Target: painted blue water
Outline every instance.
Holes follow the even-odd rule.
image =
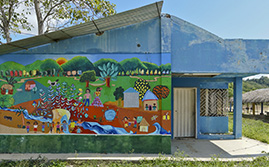
[[[148,134],[151,135],[167,134],[171,134],[171,132],[169,132],[162,128],[160,124],[157,122],[153,124],[156,128],[156,130],[152,133]]]

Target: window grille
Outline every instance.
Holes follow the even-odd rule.
[[[200,116],[207,116],[216,117],[223,116],[227,116],[228,112],[228,89],[201,89],[200,92]]]

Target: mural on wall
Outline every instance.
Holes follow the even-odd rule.
[[[1,89],[0,102],[0,133],[47,134],[55,133],[56,134],[144,134],[170,134],[171,126],[170,118],[171,114],[171,100],[170,96],[171,82],[171,63],[159,64],[140,60],[139,58],[133,57],[125,58],[124,54],[113,59],[109,58],[101,58],[96,61],[90,56],[82,56],[47,58],[37,57],[40,59],[34,61],[28,60],[21,64],[14,61],[5,61],[0,63],[0,85]]]

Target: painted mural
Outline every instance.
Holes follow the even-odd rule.
[[[150,62],[142,60],[136,56],[124,55],[113,56],[114,59],[107,58],[108,55],[99,55],[98,60],[95,56],[89,55],[77,56],[79,55],[55,56],[43,56],[39,55],[32,59],[17,59],[14,57],[0,60],[0,86],[1,90],[0,101],[0,133],[25,134],[125,134],[133,135],[134,134],[150,134],[171,135],[171,125],[171,63],[158,64],[159,60],[154,57],[150,58]]]

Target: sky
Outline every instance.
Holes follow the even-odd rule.
[[[269,18],[268,20],[269,12],[268,8],[269,6],[269,0],[164,0],[163,8],[162,9],[162,13],[167,13],[171,14],[202,28],[218,36],[225,39],[237,38],[250,39],[269,39]],[[128,10],[136,8],[156,2],[156,0],[109,0],[116,5],[116,11],[119,13]],[[13,36],[13,40],[30,37],[32,35],[27,35],[19,35]],[[37,30],[35,29],[31,32],[26,32],[32,34],[37,34]],[[28,17],[33,22],[35,22],[35,18],[33,14],[33,17]]]

